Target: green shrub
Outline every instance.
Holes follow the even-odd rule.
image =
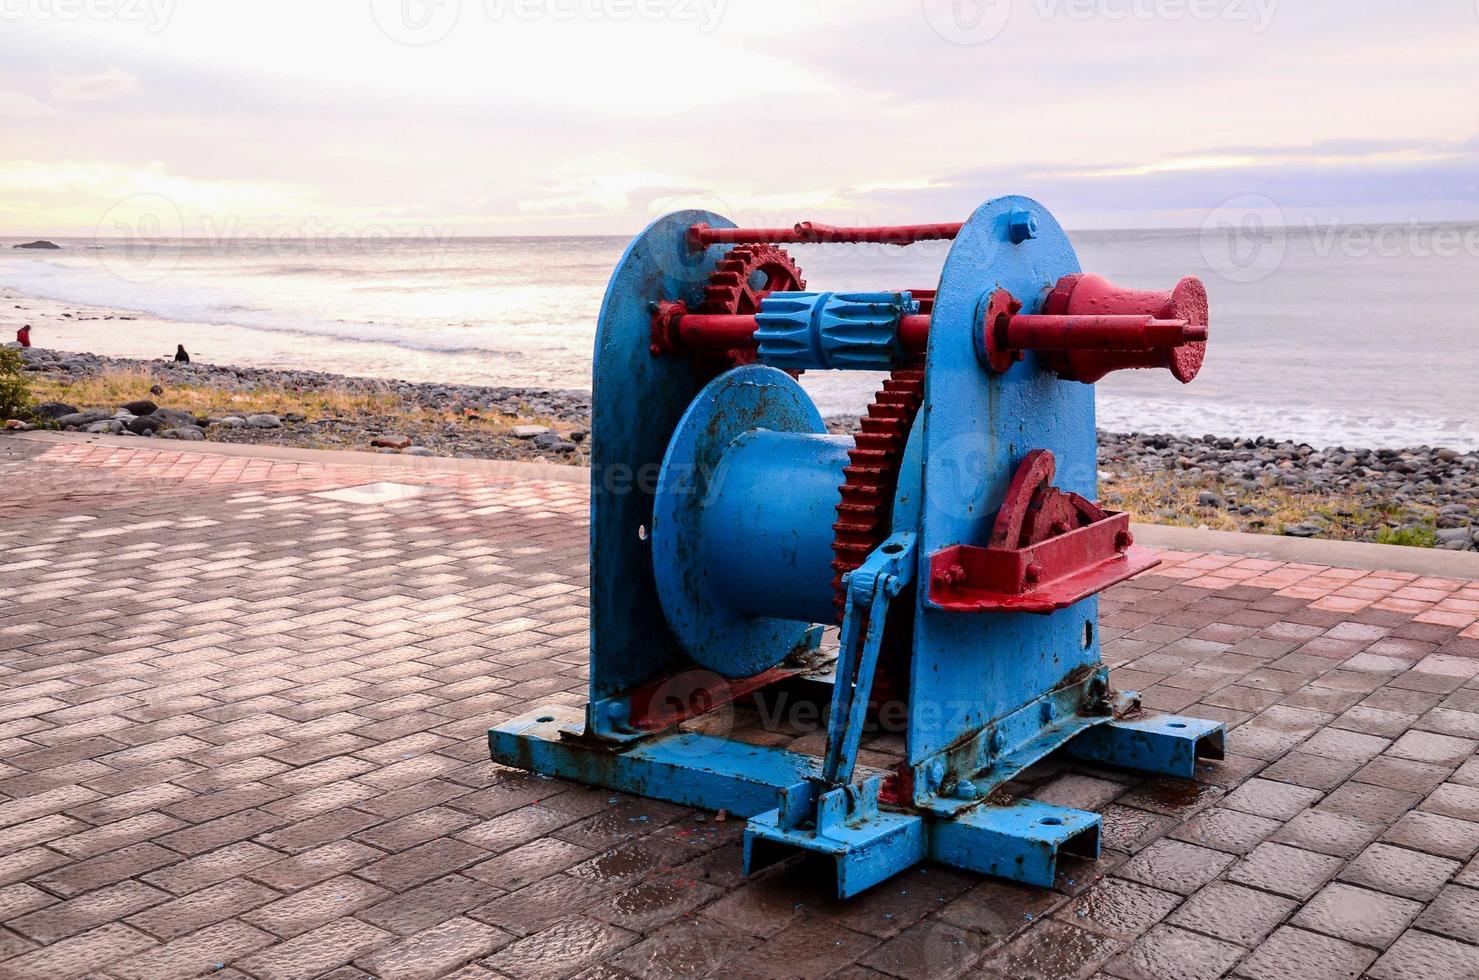
[[[18,349],[11,348],[0,348],[0,421],[14,418],[25,419],[30,417],[33,401],[29,381],[24,369],[25,363]]]
[[[1383,526],[1378,531],[1375,538],[1377,543],[1413,547],[1434,548],[1437,542],[1435,531],[1429,526],[1416,526],[1397,528]]]

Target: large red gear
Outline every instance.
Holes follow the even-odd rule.
[[[890,532],[892,505],[897,489],[901,463],[908,436],[923,401],[925,372],[921,366],[893,370],[861,419],[853,450],[849,451],[850,464],[845,467],[834,532],[834,599],[840,618],[847,601],[842,577],[861,566],[865,558],[884,541]]]

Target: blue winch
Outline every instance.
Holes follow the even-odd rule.
[[[841,228],[803,222],[792,227],[741,229],[714,213],[687,210],[658,219],[631,243],[612,276],[599,317],[593,382],[590,701],[583,711],[559,705],[534,710],[489,731],[492,759],[515,767],[744,817],[747,872],[801,851],[832,859],[839,896],[851,896],[924,859],[1043,886],[1053,882],[1058,854],[1098,855],[1098,814],[1024,799],[1004,803],[995,789],[1052,752],[1138,770],[1191,778],[1198,758],[1222,758],[1224,726],[1212,721],[1142,712],[1134,693],[1113,691],[1100,657],[1096,593],[1157,563],[1133,544],[1128,517],[1098,507],[1093,382],[1120,368],[1165,367],[1184,383],[1199,371],[1207,337],[1207,293],[1194,277],[1165,292],[1126,289],[1081,271],[1069,239],[1042,205],[1020,196],[987,201],[963,224]],[[936,289],[810,292],[781,244],[818,242],[906,244],[929,239],[954,239]],[[814,756],[715,723],[722,707],[776,693],[813,698],[827,722],[825,753]],[[832,436],[794,374],[823,369],[889,372],[854,436]],[[905,758],[881,772],[858,765],[860,738],[871,724],[903,732]],[[824,627],[841,623],[835,660],[821,644]]]

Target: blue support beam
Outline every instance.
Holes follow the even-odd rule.
[[[860,785],[837,787],[819,797],[812,813],[787,806],[752,817],[747,824],[744,841],[744,861],[747,874],[799,852],[824,856],[833,862],[837,897],[847,899],[925,859],[928,851],[927,823],[922,816],[901,812],[880,810],[876,801],[880,778],[875,776]],[[814,822],[804,818],[814,815]]]
[[[1115,720],[1086,730],[1066,745],[1067,752],[1078,758],[1153,773],[1192,779],[1199,758],[1223,759],[1225,727],[1221,722],[1175,715],[1155,715],[1131,720]]]
[[[936,821],[931,828],[930,857],[941,863],[1043,887],[1052,887],[1060,852],[1092,859],[1099,855],[1101,818],[1098,814],[1029,800],[1021,800],[1005,806],[979,806],[947,820]]]
[[[820,760],[797,753],[690,732],[678,732],[638,742],[617,752],[610,744],[584,739],[583,711],[562,706],[534,710],[489,730],[489,744],[492,760],[509,766],[694,807],[721,810],[745,817],[775,808],[782,791],[808,782],[820,774]]]

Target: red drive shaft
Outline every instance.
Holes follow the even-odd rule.
[[[1206,292],[1200,281],[1189,276],[1168,292],[1123,289],[1097,275],[1073,275],[1060,280],[1048,297],[1040,314],[1026,315],[1014,312],[1020,307],[1005,291],[997,290],[980,327],[992,368],[1005,372],[1027,350],[1039,352],[1044,366],[1064,379],[1092,383],[1118,369],[1166,367],[1181,381],[1189,382],[1201,368],[1208,336]],[[661,303],[654,315],[654,354],[689,353],[723,353],[757,350],[755,314],[688,314],[681,304]],[[902,360],[915,361],[926,352],[932,317],[928,312],[900,317],[896,331]],[[932,291],[918,291],[927,295],[932,306]]]
[[[1137,351],[1206,341],[1207,328],[1179,319],[1159,319],[1147,314],[1049,315],[1018,315],[1010,317],[999,330],[1001,346],[1016,350],[1055,351]],[[901,318],[899,329],[900,344],[906,352],[922,352],[927,344],[930,316],[912,315]]]
[[[690,352],[720,353],[732,350],[754,350],[759,346],[753,336],[758,325],[754,314],[684,314],[671,321],[668,336],[674,349]]]
[[[1158,319],[1149,315],[1119,314],[1096,315],[1016,315],[1007,323],[1006,342],[1009,347],[1042,351],[1127,350],[1172,347],[1195,341],[1207,340],[1206,326],[1197,326],[1180,319]]]

